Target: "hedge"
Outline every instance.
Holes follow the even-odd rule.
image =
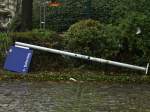
[[[68,51],[97,57],[104,58],[112,60],[119,61],[127,63],[140,65],[142,66],[149,62],[150,58],[150,42],[149,35],[150,37],[149,28],[149,24],[150,22],[147,16],[137,13],[139,14],[130,14],[130,16],[124,19],[122,19],[118,25],[107,24],[103,24],[98,21],[92,20],[91,19],[87,20],[83,20],[76,23],[72,25],[64,35],[65,36],[61,36],[53,31],[46,31],[36,30],[25,32],[15,32],[7,34],[0,33],[0,41],[6,41],[0,47],[1,51],[0,55],[0,59],[3,60],[5,52],[8,48],[11,42],[18,41],[47,47],[52,48],[63,50],[68,50]],[[34,50],[33,60],[31,66],[31,71],[41,71],[57,69],[56,70],[66,67],[71,66],[75,67],[77,64],[77,67],[84,67],[84,65],[93,65],[91,62],[78,59],[75,59],[62,56],[41,51]],[[136,33],[137,27],[141,27],[142,33],[138,35]],[[106,65],[97,64],[104,68]],[[2,64],[3,61],[1,61],[1,66]],[[95,65],[93,68],[95,69]]]
[[[51,48],[59,49],[63,49],[63,41],[62,43],[63,38],[54,32],[52,31],[48,31],[32,30],[34,31],[24,32],[18,32],[10,33],[10,37],[12,38],[13,42],[17,41],[21,42],[25,42],[26,43],[38,45]],[[34,53],[31,64],[31,71],[39,71],[52,70],[57,69],[57,70],[62,68],[66,65],[65,64],[63,57],[59,55],[55,54],[53,54],[46,52],[34,50]]]
[[[106,25],[101,24],[99,21],[97,21],[89,19],[90,20],[83,20],[76,23],[72,25],[69,29],[65,34],[65,41],[66,49],[67,49],[72,52],[78,53],[95,57],[110,59],[112,59],[113,56],[117,55],[117,54],[119,51],[119,39],[117,35],[112,36],[108,35],[108,33]],[[83,64],[89,64],[93,66],[93,63],[89,62],[86,62],[86,63],[81,60],[81,61],[78,60],[76,61],[77,60],[73,61],[77,66]],[[112,33],[116,34],[113,32],[115,31],[114,27],[111,27]],[[95,67],[100,65],[101,64],[97,65],[97,63]],[[94,64],[95,66],[95,63]]]
[[[69,29],[65,34],[66,49],[67,49],[73,52],[99,57],[127,63],[141,65],[146,65],[146,63],[150,61],[150,49],[149,45],[150,45],[149,33],[147,28],[146,23],[147,18],[139,18],[135,15],[132,19],[127,17],[124,21],[123,19],[120,24],[116,25],[109,24],[105,25],[97,21],[91,20],[86,20],[78,22],[72,25]],[[137,36],[136,31],[138,26],[142,28],[142,33],[138,35]],[[136,23],[141,23],[144,19],[145,23],[137,25]]]

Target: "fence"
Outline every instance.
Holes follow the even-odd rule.
[[[86,19],[90,18],[93,19],[98,20],[103,23],[108,24],[118,24],[121,20],[127,18],[130,14],[132,17],[132,12],[137,13],[137,15],[143,14],[147,16],[150,15],[148,12],[150,11],[149,8],[150,3],[149,1],[145,2],[147,1],[125,0],[79,0],[56,0],[56,1],[61,3],[61,5],[49,5],[50,2],[46,0],[34,0],[33,7],[33,15],[34,27],[40,27],[40,24],[45,24],[44,28],[52,29],[53,30],[62,32],[69,28],[70,25],[82,19]]]
[[[55,5],[51,4],[50,6],[50,3],[52,3],[45,0],[41,0],[37,1],[34,1],[33,10],[33,12],[34,16],[33,16],[35,23],[34,23],[36,27],[39,26],[41,27],[39,28],[46,28],[61,32],[69,28],[70,25],[80,20],[85,19],[91,18],[96,14],[92,14],[92,0],[59,0],[60,1],[56,0],[62,5]]]

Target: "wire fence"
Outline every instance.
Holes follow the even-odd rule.
[[[130,16],[132,17],[132,14],[135,14],[136,16],[141,15],[140,17],[145,16],[150,16],[149,11],[150,11],[149,8],[148,3],[150,6],[150,2],[133,0],[107,0],[56,0],[56,1],[61,3],[61,5],[53,6],[55,5],[48,5],[52,2],[50,2],[46,0],[34,0],[33,7],[33,16],[34,26],[35,28],[39,27],[53,30],[62,32],[68,29],[70,26],[71,25],[76,22],[85,19],[92,19],[100,21],[101,23],[108,24],[116,24],[116,25],[124,19]]]
[[[45,0],[40,0],[38,1],[34,1],[33,16],[35,22],[34,24],[36,28],[37,26],[41,28],[51,29],[56,31],[60,31],[61,32],[67,30],[70,26],[71,25],[76,22],[80,20],[92,18],[94,19],[98,19],[96,15],[93,10],[94,5],[92,0],[63,0],[57,1],[61,3],[61,5],[59,6],[47,5],[51,2],[49,2]]]

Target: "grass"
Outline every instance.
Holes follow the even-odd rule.
[[[131,74],[117,73],[109,73],[94,71],[83,70],[69,69],[70,70],[66,70],[59,72],[54,71],[52,72],[45,72],[31,73],[24,75],[26,74],[18,74],[2,70],[0,70],[0,80],[17,80],[34,81],[71,81],[70,78],[72,78],[76,80],[77,82],[90,81],[90,82],[94,81],[104,83],[150,83],[150,76],[148,75]]]

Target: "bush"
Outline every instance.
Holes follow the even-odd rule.
[[[149,30],[150,24],[150,20],[148,16],[141,13],[136,12],[132,12],[125,18],[121,20],[118,26],[119,30],[120,28],[121,33],[118,35],[120,35],[120,39],[122,43],[121,42],[122,50],[120,53],[122,56],[120,56],[127,60],[127,58],[129,62],[132,63],[140,65],[144,65],[148,62],[150,61],[150,42],[150,37],[149,39],[150,34]],[[136,33],[138,28],[142,29],[141,30],[141,33],[137,34]],[[123,56],[124,53],[127,57]]]
[[[141,65],[141,66],[146,65],[147,61],[148,63],[150,59],[150,42],[149,35],[150,37],[149,28],[149,20],[146,16],[137,14],[137,15],[134,13],[129,15],[133,17],[128,17],[124,19],[117,25],[116,26],[111,24],[104,25],[99,23],[98,21],[90,20],[81,21],[72,25],[69,29],[65,34],[65,42],[66,48],[70,51],[87,55],[113,60],[127,63]],[[137,35],[136,33],[138,27],[140,27],[142,31],[142,33]],[[78,65],[83,63],[79,62]]]
[[[110,59],[114,58],[118,53],[120,48],[119,47],[119,43],[120,43],[117,27],[113,27],[112,25],[104,25],[97,21],[89,19],[90,20],[83,20],[72,25],[69,29],[65,34],[65,48],[72,52],[83,54],[91,56],[103,58]],[[80,62],[78,59],[78,63],[75,59],[74,65],[76,66],[83,64],[81,60]]]
[[[10,36],[13,40],[14,41],[24,42],[26,43],[38,45],[51,48],[62,49],[62,41],[63,39],[59,35],[52,31],[48,31],[32,30],[34,31],[26,32],[21,32],[11,33]],[[48,53],[49,52],[38,51],[34,50],[33,61],[32,59],[31,67],[32,71],[40,71],[58,69],[64,67],[64,60],[60,55]]]
[[[11,40],[6,33],[0,33],[0,66],[4,65],[3,64],[4,58],[9,47],[11,43]]]
[[[89,19],[91,20],[85,20],[78,22],[71,26],[67,32],[65,33],[65,37],[66,47],[69,50],[74,52],[83,54],[93,56],[107,58],[109,58],[116,54],[118,51],[119,42],[118,35],[117,35],[114,33],[115,29],[115,27],[109,26],[105,26],[100,23],[101,22],[96,21]],[[112,33],[114,34],[110,34],[110,32]],[[109,27],[109,31],[108,29]]]
[[[35,44],[43,46],[53,48],[61,49],[62,45],[61,46],[62,37],[59,36],[59,35],[52,31],[47,31],[33,30],[34,31],[24,32],[18,32],[10,33],[10,37],[14,40],[12,41],[17,41],[29,43],[29,44],[32,43],[30,44]]]

